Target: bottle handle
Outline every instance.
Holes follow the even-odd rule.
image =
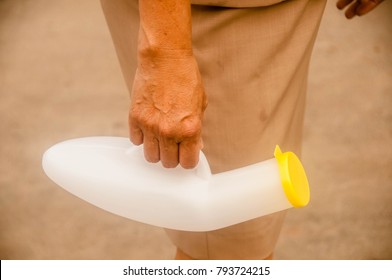
[[[200,151],[199,160],[199,161],[196,167],[192,169],[185,169],[180,166],[180,165],[175,168],[176,172],[185,173],[193,173],[199,178],[203,180],[210,180],[211,174],[212,176],[208,161],[206,157],[202,151]],[[145,163],[146,163],[145,159],[144,158],[143,145],[135,146],[137,145],[133,145],[125,151],[126,155],[131,157],[136,158]],[[158,163],[156,164],[160,164],[162,163]]]

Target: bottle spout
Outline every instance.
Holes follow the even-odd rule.
[[[307,177],[303,166],[301,162],[297,156],[292,152],[287,152],[283,153],[278,145],[277,145],[275,149],[274,155],[278,163],[280,176],[283,188],[289,202],[295,207],[304,207],[309,203],[310,197],[309,185]]]

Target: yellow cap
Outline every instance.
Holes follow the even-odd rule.
[[[307,205],[310,199],[309,185],[305,171],[300,161],[297,156],[293,152],[288,152],[282,153],[278,145],[275,149],[274,155],[278,162],[279,170],[283,188],[286,195],[290,203],[295,207],[302,207]]]

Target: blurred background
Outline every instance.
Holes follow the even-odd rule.
[[[128,95],[104,18],[98,0],[73,1],[63,0],[0,0],[0,252],[0,259],[171,259],[174,255],[174,248],[162,229],[131,221],[108,213],[84,202],[58,187],[45,176],[41,168],[41,158],[44,151],[56,142],[71,138],[96,135],[127,136]],[[313,199],[307,208],[289,211],[275,254],[276,259],[392,259],[392,5],[392,1],[386,1],[378,8],[365,17],[348,20],[335,7],[335,1],[329,1],[314,50],[310,76],[304,140],[303,161],[309,175]]]

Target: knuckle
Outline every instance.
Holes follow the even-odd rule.
[[[155,131],[155,130],[157,127],[158,126],[153,117],[147,114],[137,114],[134,119],[134,120],[138,125],[140,127],[144,130],[151,131]]]
[[[159,126],[159,135],[163,138],[170,139],[174,139],[177,141],[181,141],[185,139],[193,138],[199,135],[201,130],[201,126],[195,123],[187,122],[177,125],[170,125],[166,124],[162,125]]]
[[[138,108],[132,107],[134,108],[130,108],[129,113],[129,118],[132,119],[138,120],[139,119],[141,114],[140,115],[140,110],[136,109]]]
[[[148,118],[143,118],[142,122],[141,120],[142,126],[143,126],[145,130],[153,132],[156,130],[157,125],[152,119]]]
[[[178,135],[178,129],[176,126],[165,124],[161,124],[159,128],[159,133],[161,137],[166,138],[176,138]]]
[[[197,122],[191,121],[190,121],[183,123],[183,124],[181,128],[181,133],[184,138],[193,138],[199,135],[201,131],[201,124]]]
[[[154,113],[153,111],[148,109],[132,108],[129,112],[129,120],[143,126],[147,125],[151,125],[153,124],[155,119],[154,117]]]

